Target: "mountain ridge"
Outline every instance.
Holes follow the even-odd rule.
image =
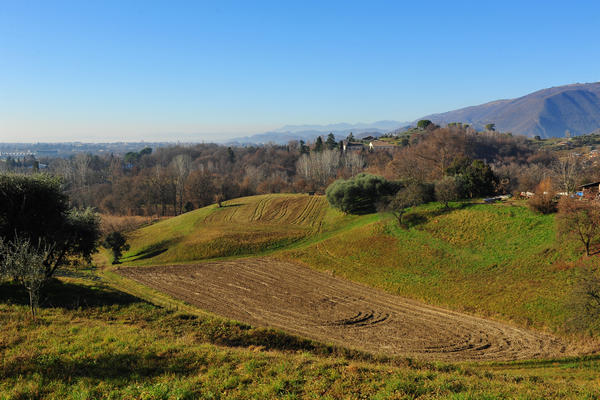
[[[580,135],[589,133],[600,128],[600,82],[593,83],[577,83],[543,89],[512,99],[502,99],[446,112],[428,115],[419,119],[427,119],[441,125],[453,122],[469,123],[479,130],[489,123],[495,123],[497,130],[534,137],[539,135],[543,138],[564,136],[567,130],[573,135]]]
[[[485,125],[491,123],[495,124],[497,130],[531,137],[538,136],[545,138],[565,136],[567,131],[574,136],[591,133],[600,129],[600,81],[591,83],[576,83],[542,89],[511,99],[501,99],[440,113],[429,114],[412,122],[403,122],[392,120],[382,120],[369,123],[347,123],[343,122],[323,125],[310,124],[288,125],[266,132],[227,140],[226,143],[239,145],[272,143],[285,144],[294,140],[314,141],[318,137],[333,133],[337,140],[344,139],[351,131],[356,138],[367,136],[380,136],[386,133],[396,133],[405,130],[407,126],[415,126],[418,120],[427,119],[442,126],[452,122],[468,123],[477,129],[484,129]]]

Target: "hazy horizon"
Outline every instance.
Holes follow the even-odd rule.
[[[491,4],[437,1],[421,4],[330,2],[281,3],[277,2],[180,3],[176,6],[152,3],[105,2],[94,4],[63,2],[5,3],[0,14],[0,142],[218,141],[270,131],[289,125],[372,122],[381,120],[412,121],[422,116],[507,98],[515,98],[546,87],[600,80],[596,67],[600,58],[597,41],[600,29],[595,22],[600,16],[600,5],[584,2],[529,4],[513,1]]]

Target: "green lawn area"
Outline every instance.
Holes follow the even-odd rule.
[[[159,307],[111,288],[100,282],[71,278],[51,283],[39,318],[34,321],[28,315],[25,293],[6,283],[0,287],[0,393],[0,399],[191,399],[198,398],[221,399],[305,398],[326,399],[349,398],[399,399],[420,398],[485,399],[518,398],[592,398],[600,395],[596,377],[600,364],[596,358],[500,364],[461,364],[423,363],[405,359],[383,359],[302,339],[269,329],[257,329],[199,312],[193,314]]]
[[[411,222],[409,229],[400,229],[393,218],[362,225],[309,246],[280,253],[279,257],[300,261],[313,268],[330,271],[345,278],[379,288],[389,292],[462,311],[509,320],[522,325],[561,331],[570,315],[567,305],[580,266],[594,261],[583,256],[578,242],[557,239],[554,216],[534,214],[521,204],[454,204],[451,210],[445,210],[439,205],[434,203],[413,209],[406,219]]]

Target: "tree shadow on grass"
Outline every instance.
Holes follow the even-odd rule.
[[[142,249],[136,253],[131,255],[121,257],[121,261],[123,262],[141,260],[155,257],[167,251],[169,247],[175,243],[177,239],[172,239],[170,240],[164,240],[146,247]]]
[[[124,380],[137,379],[141,377],[152,377],[167,374],[188,375],[197,373],[197,368],[189,368],[193,366],[200,368],[202,364],[206,364],[206,360],[199,354],[182,351],[175,351],[165,355],[149,354],[144,352],[136,353],[132,352],[116,353],[104,353],[74,358],[64,356],[20,358],[14,361],[6,363],[0,367],[0,378],[17,378],[21,376],[40,375],[49,380],[60,380],[68,382],[75,378],[90,378],[102,380],[109,380],[113,379]]]
[[[128,294],[109,288],[102,284],[82,285],[61,281],[57,279],[51,279],[42,288],[40,299],[40,308],[57,308],[72,309],[98,307],[110,305],[126,305],[145,301]],[[10,282],[0,283],[0,302],[24,305],[29,305],[29,299],[27,291],[20,285]]]
[[[220,346],[244,348],[259,348],[263,350],[287,351],[294,352],[303,351],[322,356],[337,356],[351,359],[374,360],[374,355],[362,351],[325,343],[305,338],[276,329],[264,327],[253,327],[247,324],[219,318],[207,318],[186,314],[175,314],[162,322],[167,330],[180,333],[187,330],[194,335],[199,342],[205,342]]]
[[[203,352],[189,351],[185,348],[172,349],[156,353],[146,348],[142,351],[117,353],[103,352],[73,358],[67,355],[56,355],[23,357],[0,364],[0,379],[15,378],[40,375],[49,380],[60,380],[66,382],[79,378],[89,378],[101,380],[127,380],[171,374],[182,376],[194,375],[209,363]],[[296,351],[304,351],[323,356],[333,356],[366,361],[389,361],[364,352],[327,345],[300,338],[270,329],[243,328],[244,333],[213,332],[216,336],[209,338],[208,342],[221,346],[238,347],[248,347],[253,346],[262,350]],[[188,316],[195,320],[195,316]]]
[[[228,208],[235,207],[239,207],[244,205],[247,203],[237,203],[233,204],[220,204],[222,205],[216,208],[218,209]]]
[[[469,202],[462,202],[464,203],[454,204],[448,207],[441,207],[429,210],[420,210],[414,213],[408,212],[403,218],[403,223],[407,229],[408,228],[415,227],[426,223],[430,220],[437,217],[448,214],[458,210],[462,210],[471,207],[475,205],[475,203]]]
[[[133,261],[142,260],[155,257],[167,251],[169,249],[167,248],[160,248],[162,249],[158,249],[149,251],[141,252],[135,255],[125,258],[121,258],[121,261]]]

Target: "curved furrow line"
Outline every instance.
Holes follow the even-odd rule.
[[[549,335],[525,330],[497,322],[442,309],[399,297],[306,268],[297,264],[266,259],[248,259],[206,263],[195,265],[118,269],[120,274],[214,313],[258,326],[273,327],[318,340],[335,343],[372,352],[440,360],[508,360],[566,355],[566,347],[557,339]],[[312,198],[301,213],[309,215],[308,207]]]

